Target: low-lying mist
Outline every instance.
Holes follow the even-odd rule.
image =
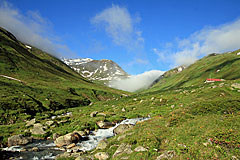
[[[129,77],[125,79],[118,80],[114,80],[109,83],[109,86],[113,88],[122,90],[132,92],[142,89],[147,89],[153,82],[154,81],[160,76],[164,73],[164,71],[154,70],[150,71],[148,71],[138,75],[134,75]]]

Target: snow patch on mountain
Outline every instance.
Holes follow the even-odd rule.
[[[64,63],[65,63],[68,65],[83,76],[84,77],[90,79],[88,80],[93,80],[108,81],[120,79],[125,78],[129,75],[124,71],[123,71],[121,67],[114,62],[110,60],[105,59],[101,60],[94,60],[90,58],[82,58],[84,59],[78,58],[80,59],[62,59]]]

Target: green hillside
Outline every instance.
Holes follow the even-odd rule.
[[[18,134],[43,138],[52,137],[55,133],[62,135],[76,131],[87,132],[99,129],[97,122],[102,121],[116,123],[127,118],[146,117],[151,117],[151,119],[137,124],[126,132],[108,139],[105,147],[88,152],[64,153],[65,157],[58,159],[74,159],[79,156],[86,159],[93,159],[96,153],[103,152],[107,154],[110,159],[139,159],[150,160],[171,159],[175,160],[182,159],[240,159],[240,61],[239,50],[230,53],[220,54],[212,54],[201,59],[181,72],[178,72],[174,69],[166,72],[161,80],[151,88],[137,93],[129,93],[105,87],[88,81],[82,77],[56,58],[34,47],[29,49],[4,29],[0,29],[0,111],[0,145],[6,145],[8,137]],[[45,126],[45,134],[35,135],[30,132],[33,126],[27,126],[27,121],[33,119]],[[207,78],[217,78],[226,80],[221,82],[204,83]],[[114,156],[120,146],[125,146],[123,152],[117,156]],[[136,151],[136,147],[143,147],[146,151]],[[53,120],[53,125],[49,126],[45,124]],[[93,111],[99,114],[92,116]]]
[[[236,50],[236,51],[228,53],[220,54],[211,54],[199,60],[193,64],[188,67],[180,73],[172,74],[173,70],[166,72],[166,76],[157,84],[151,89],[149,90],[152,91],[162,89],[171,89],[185,87],[189,87],[193,85],[197,86],[198,85],[202,85],[200,84],[204,83],[207,78],[213,78],[217,79],[232,80],[239,79],[240,77],[240,56],[236,54],[240,52],[240,50]]]
[[[0,28],[0,124],[4,129],[5,125],[10,125],[19,123],[37,116],[47,115],[49,116],[54,115],[54,112],[60,109],[70,108],[89,105],[90,103],[120,97],[124,92],[119,91],[100,85],[95,84],[87,80],[73,70],[57,58],[46,53],[34,47],[29,48],[19,41],[10,33],[2,28]],[[12,133],[8,130],[3,130],[2,131],[8,135]]]

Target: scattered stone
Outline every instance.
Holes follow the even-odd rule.
[[[182,144],[178,144],[178,146],[185,148],[186,148],[186,145]]]
[[[238,89],[240,89],[240,83],[235,83],[230,86]]]
[[[218,86],[213,86],[210,88],[216,88]]]
[[[40,123],[36,123],[35,125],[34,123],[33,129],[30,129],[30,131],[32,134],[39,135],[43,135],[47,133],[47,132],[43,130],[47,127],[44,126]]]
[[[172,159],[175,155],[176,154],[175,151],[167,151],[165,152],[159,156],[158,156],[156,160],[168,159]]]
[[[203,143],[204,146],[206,147],[210,144],[207,142]]]
[[[171,105],[172,110],[175,106],[176,105]]]
[[[134,134],[132,132],[130,133],[124,134],[119,136],[117,139],[119,141],[121,141],[126,138],[126,136]]]
[[[106,114],[104,113],[98,113],[99,116],[102,116],[106,117]]]
[[[70,149],[76,146],[76,144],[74,143],[70,144],[65,148]]]
[[[30,142],[32,142],[32,137],[24,137],[24,136],[20,134],[18,135],[14,135],[8,138],[8,145],[9,147],[12,146],[24,145]]]
[[[91,113],[90,116],[91,117],[96,117],[96,116],[98,113],[98,111],[95,111]]]
[[[98,144],[96,148],[97,149],[105,149],[106,148],[108,144],[106,140],[101,140]]]
[[[34,147],[30,150],[35,152],[39,151],[39,148],[38,147]]]
[[[98,121],[97,124],[100,128],[104,128],[104,129],[112,127],[115,125],[114,123],[110,122]]]
[[[80,156],[75,159],[76,160],[84,160],[86,159]]]
[[[133,127],[133,125],[131,124],[121,124],[113,130],[114,134],[118,134],[116,135],[121,134],[127,131]]]
[[[147,151],[147,149],[141,146],[139,146],[135,148],[134,151],[137,152],[142,152]]]
[[[94,157],[100,160],[105,160],[109,158],[109,157],[108,153],[104,152],[98,152],[100,153],[97,153],[93,156],[96,156]]]
[[[34,125],[36,123],[36,119],[34,118],[35,119],[31,119],[31,120],[26,122],[26,127],[28,127]]]
[[[144,101],[142,100],[138,103],[142,103]]]
[[[53,140],[55,140],[59,137],[61,136],[57,133],[54,133],[53,136]]]
[[[46,123],[45,124],[49,126],[53,125],[54,123],[54,121],[49,120],[51,121],[46,121]]]
[[[70,157],[71,155],[71,153],[65,152],[62,154],[60,154],[56,156],[56,159],[61,158]]]
[[[137,98],[132,99],[135,101],[137,101]]]
[[[125,112],[127,110],[124,108],[122,108],[122,112]]]
[[[156,97],[152,97],[151,100],[154,100],[155,98]]]
[[[75,132],[82,136],[86,136],[88,134],[84,131],[73,131]]]
[[[230,159],[235,160],[239,160],[236,156],[232,156],[232,158]]]
[[[80,146],[76,146],[72,148],[71,149],[73,153],[75,153],[80,152],[82,147]]]
[[[114,158],[123,154],[130,154],[134,151],[131,150],[131,145],[124,143],[122,143],[118,148],[113,155],[112,159],[113,158]]]

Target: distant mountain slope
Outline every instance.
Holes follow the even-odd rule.
[[[232,80],[239,79],[240,77],[240,56],[239,54],[240,50],[236,50],[236,51],[220,54],[211,54],[207,56],[204,57],[188,67],[181,72],[175,72],[177,73],[169,72],[165,72],[170,74],[163,76],[161,80],[155,85],[154,84],[153,88],[149,90],[152,90],[167,89],[183,87],[188,87],[194,85],[200,85],[205,82],[206,78],[214,78],[219,79]]]
[[[128,76],[128,75],[119,65],[114,62],[110,60],[102,59],[104,60],[94,60],[89,58],[85,58],[83,59],[63,59],[64,62],[72,68],[79,73],[84,77],[90,80],[91,80],[110,81],[111,80],[124,78]]]
[[[11,121],[21,121],[21,117],[31,117],[44,111],[55,111],[59,109],[75,107],[88,105],[92,102],[110,99],[117,97],[120,97],[123,92],[108,88],[102,85],[96,84],[89,81],[73,70],[60,60],[32,46],[24,44],[16,39],[14,35],[2,28],[0,28],[0,118],[0,122],[5,124]]]

